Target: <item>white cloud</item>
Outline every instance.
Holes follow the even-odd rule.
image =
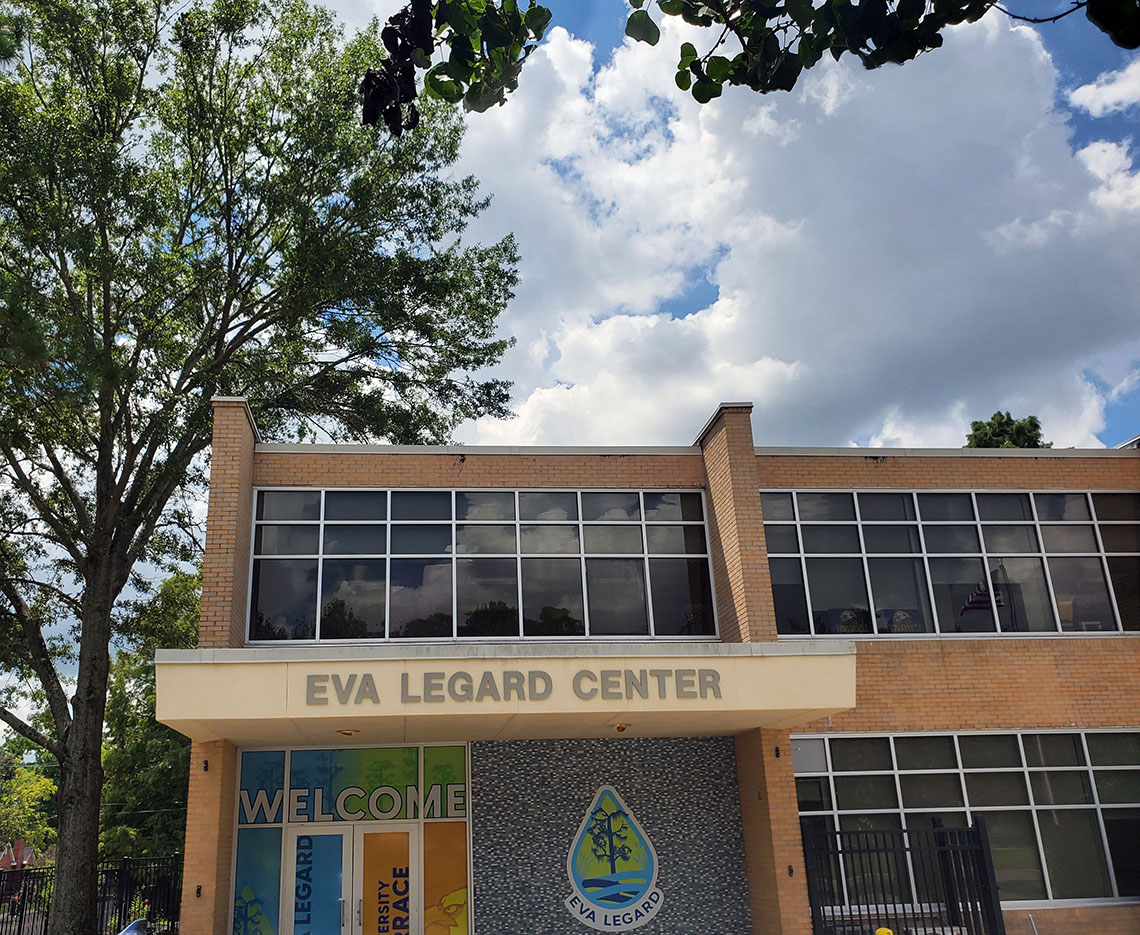
[[[994,17],[948,32],[944,48],[902,67],[866,72],[855,61],[822,62],[793,94],[758,95],[740,88],[702,108],[673,85],[677,44],[688,38],[702,47],[710,40],[667,17],[657,48],[628,43],[596,70],[592,45],[555,28],[504,107],[471,117],[460,170],[478,175],[495,200],[471,233],[486,241],[514,229],[523,249],[522,283],[501,327],[519,340],[499,371],[514,381],[517,419],[465,427],[463,441],[505,444],[687,443],[719,399],[753,399],[757,444],[962,444],[969,421],[1000,409],[1041,416],[1046,434],[1059,445],[1096,445],[1105,398],[1096,385],[1115,385],[1140,362],[1134,298],[1140,291],[1140,188],[1125,144],[1107,141],[1074,153],[1065,111],[1057,107],[1057,74],[1036,33]]]
[[[1121,70],[1103,73],[1093,82],[1081,86],[1069,93],[1068,99],[1073,106],[1087,111],[1091,116],[1096,117],[1123,110],[1140,102],[1140,57]]]

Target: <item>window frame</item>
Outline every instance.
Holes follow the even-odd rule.
[[[800,561],[809,633],[778,633],[778,639],[796,640],[825,638],[860,639],[923,639],[1054,638],[1060,636],[1086,638],[1140,634],[1140,630],[1125,630],[1107,559],[1114,556],[1140,558],[1140,552],[1106,552],[1101,534],[1102,525],[1140,525],[1140,520],[1098,520],[1093,495],[1136,492],[1119,489],[991,488],[879,488],[869,487],[821,488],[762,487],[759,494],[790,494],[794,519],[764,519],[762,525],[794,528],[798,552],[768,552],[765,533],[765,550],[768,558],[793,559]],[[1000,616],[991,600],[988,630],[960,632],[942,629],[930,566],[931,560],[945,558],[977,559],[981,561],[988,593],[994,594],[992,565],[1002,558],[1026,558],[1039,560],[1050,601],[1051,630],[1002,630]],[[861,558],[871,615],[872,632],[835,634],[816,632],[807,562],[808,558],[842,558]],[[881,632],[868,560],[872,558],[910,558],[920,561],[925,574],[933,627],[933,632]],[[1113,617],[1111,629],[1093,630],[1063,629],[1049,558],[1097,558],[1105,584]],[[803,527],[841,524],[857,528],[860,553],[809,553],[804,550]],[[843,493],[852,496],[855,518],[851,520],[805,520],[800,517],[799,497],[801,493]],[[919,552],[867,552],[864,529],[878,526],[907,526],[917,530]],[[1042,528],[1046,526],[1092,526],[1097,551],[1093,552],[1055,552],[1046,550]],[[1014,525],[1031,526],[1039,546],[1036,552],[988,552],[984,532],[987,527]],[[1023,520],[982,520],[978,507],[978,494],[1017,494],[1029,496],[1030,518]],[[919,494],[969,494],[974,519],[928,520],[922,517]],[[859,494],[908,494],[914,519],[868,520],[862,519]],[[930,552],[926,542],[926,527],[968,526],[975,529],[979,544],[977,552]],[[1036,495],[1063,494],[1083,496],[1089,517],[1066,520],[1050,520],[1039,517]]]
[[[462,643],[599,641],[714,642],[720,640],[719,611],[709,520],[709,503],[706,489],[689,487],[518,487],[498,488],[486,486],[440,487],[390,487],[267,485],[252,487],[245,631],[245,646],[410,644],[423,643]],[[253,639],[254,563],[277,559],[313,560],[317,562],[315,635],[312,639],[280,640]],[[364,638],[325,638],[321,636],[322,598],[325,558],[332,560],[383,560],[385,564],[385,615],[383,636]],[[452,635],[436,637],[392,637],[391,632],[391,571],[393,559],[447,559],[451,565]],[[509,636],[459,636],[457,562],[463,558],[512,558],[516,566],[518,632]],[[522,559],[576,559],[579,563],[582,592],[584,634],[574,636],[528,636],[524,631]],[[644,574],[648,624],[648,634],[591,634],[586,564],[592,558],[640,558]],[[653,608],[651,566],[654,559],[702,559],[707,569],[711,599],[712,633],[656,635]],[[258,528],[263,525],[313,525],[318,529],[316,554],[280,555],[261,554],[254,551]],[[321,495],[317,520],[257,520],[258,499],[263,492],[312,491]],[[379,526],[385,528],[384,553],[324,553],[325,527],[336,526]],[[381,520],[326,519],[326,493],[365,492],[385,492],[385,518]],[[452,540],[448,551],[432,554],[391,552],[393,527],[418,525],[449,526]],[[456,527],[461,525],[514,526],[515,550],[510,553],[456,552]],[[512,493],[515,518],[478,520],[456,518],[456,494],[468,492]],[[392,519],[393,493],[447,493],[450,499],[450,519],[420,520]],[[520,528],[524,526],[564,526],[575,525],[578,537],[577,553],[523,552]],[[636,492],[640,516],[635,520],[583,519],[582,494]],[[520,515],[520,493],[574,493],[578,516],[573,519],[522,519]],[[646,520],[645,512],[646,495],[666,493],[700,495],[702,520]],[[646,529],[655,526],[700,527],[705,551],[698,553],[650,553]],[[641,552],[586,552],[586,526],[629,526],[640,531]]]
[[[1003,909],[1036,908],[1070,906],[1140,904],[1140,896],[1120,896],[1103,816],[1105,810],[1140,808],[1140,802],[1101,803],[1096,781],[1098,774],[1116,771],[1140,773],[1140,762],[1133,764],[1094,765],[1089,754],[1088,737],[1092,735],[1133,734],[1140,732],[1138,728],[1044,728],[1015,730],[794,733],[789,737],[793,755],[798,742],[808,740],[823,740],[826,771],[793,771],[795,779],[822,779],[827,781],[830,808],[806,811],[797,808],[798,818],[827,818],[839,829],[841,817],[861,815],[892,815],[898,817],[901,828],[908,829],[908,816],[961,811],[971,823],[975,813],[984,815],[989,812],[1029,812],[1046,895],[1043,899],[1001,900]],[[1040,826],[1040,813],[1063,810],[1094,812],[1105,866],[1112,895],[1104,897],[1054,897]],[[840,809],[836,793],[835,777],[870,777],[894,776],[897,805],[893,808],[863,809]],[[902,777],[922,774],[957,775],[963,805],[906,807],[902,794]],[[835,770],[830,740],[888,739],[892,766],[890,770]],[[966,776],[988,773],[1008,773],[1022,776],[1027,798],[1025,805],[971,805]],[[950,737],[957,764],[954,768],[899,769],[895,740],[910,738]],[[1079,735],[1084,764],[1073,766],[1029,766],[1026,755],[1025,736],[1038,734]],[[1003,767],[964,767],[959,739],[980,736],[1016,736],[1020,765]],[[1092,802],[1072,804],[1037,803],[1033,787],[1033,773],[1070,772],[1083,774],[1090,785]],[[841,879],[845,905],[849,905],[845,879]],[[908,871],[914,886],[913,870],[908,858]]]

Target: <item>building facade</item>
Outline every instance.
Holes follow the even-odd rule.
[[[813,930],[804,833],[964,827],[984,817],[1006,931],[1140,933],[1140,451],[940,451],[756,448],[747,404],[722,404],[689,448],[428,448],[262,444],[243,400],[216,400],[199,649],[158,654],[158,718],[193,739],[181,929],[187,935],[399,935],[571,935],[588,931],[805,935]],[[860,901],[860,867],[844,862],[828,906],[814,908],[835,919]],[[918,891],[915,869],[900,865],[892,885]]]

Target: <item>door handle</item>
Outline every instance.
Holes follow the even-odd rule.
[[[359,927],[363,927],[362,916],[362,899],[358,899],[357,914],[357,924]]]
[[[343,897],[339,899],[341,927],[344,928],[347,922],[347,917],[346,910],[347,908],[345,899]]]

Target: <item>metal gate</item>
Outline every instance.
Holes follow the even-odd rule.
[[[984,819],[977,815],[971,828],[945,828],[937,818],[929,829],[836,831],[804,829],[803,838],[814,935],[872,935],[878,927],[889,927],[898,935],[1005,935],[994,871]]]

